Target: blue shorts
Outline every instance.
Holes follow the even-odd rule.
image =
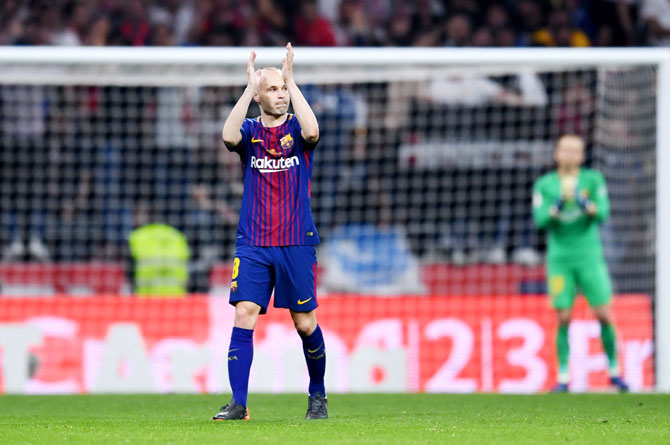
[[[316,252],[315,246],[288,246],[274,247],[238,246],[235,255],[234,259],[229,303],[233,305],[240,301],[251,301],[261,306],[261,314],[265,314],[274,289],[274,308],[287,308],[297,312],[310,312],[318,306],[316,298],[315,287]]]

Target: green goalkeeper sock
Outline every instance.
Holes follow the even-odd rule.
[[[603,347],[608,358],[610,371],[610,376],[617,377],[619,373],[618,371],[617,348],[616,334],[613,325],[609,323],[601,323],[601,336]]]
[[[569,354],[570,350],[568,338],[568,326],[563,326],[559,325],[557,335],[556,342],[559,368],[558,383],[568,383],[569,377],[568,368]]]

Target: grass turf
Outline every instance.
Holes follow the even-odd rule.
[[[252,395],[250,401],[250,422],[212,422],[211,417],[229,397],[206,395],[98,395],[72,396],[0,396],[0,442],[5,443],[51,444],[56,443],[191,443],[195,444],[216,443],[293,443],[302,445],[328,443],[523,443],[670,444],[670,395],[571,394],[519,396],[479,394],[467,395],[400,394],[388,395],[329,395],[330,419],[323,421],[305,421],[306,395]]]

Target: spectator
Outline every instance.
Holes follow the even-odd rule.
[[[261,45],[266,46],[279,46],[283,44],[288,40],[287,36],[290,34],[289,23],[283,10],[279,8],[276,1],[272,0],[259,0],[257,4],[256,15],[256,25],[254,30],[260,40]]]
[[[489,28],[485,26],[479,28],[473,33],[472,40],[472,46],[479,47],[489,47],[494,46],[494,40],[491,32]]]
[[[317,0],[319,14],[324,17],[332,23],[338,20],[339,13],[339,8],[342,1],[340,0]]]
[[[164,0],[154,3],[149,7],[148,14],[150,22],[155,25],[164,24],[176,45],[183,45],[188,43],[189,33],[193,26],[196,18],[196,9],[192,1],[170,0]]]
[[[446,39],[444,43],[447,46],[453,46],[457,47],[464,46],[468,46],[471,38],[471,23],[469,17],[463,14],[457,14],[450,17],[447,21],[445,27]]]
[[[412,16],[412,26],[411,33],[413,46],[438,46],[443,36],[442,25],[444,21],[444,9],[441,4],[431,0],[421,0],[415,4]]]
[[[5,5],[4,9],[0,14],[0,45],[7,45],[16,43],[23,31],[23,22],[19,13],[18,6],[16,10],[10,8]],[[12,5],[12,2],[8,2],[7,5]],[[14,3],[18,5],[18,1]]]
[[[317,7],[316,0],[303,0],[300,7],[300,13],[295,20],[294,27],[296,45],[311,46],[335,46],[336,42],[332,24],[324,17],[319,15]]]
[[[48,45],[50,42],[49,30],[42,27],[41,23],[35,18],[31,18],[24,23],[22,27],[21,34],[17,36],[16,40],[14,42],[15,45]]]
[[[105,46],[108,44],[111,28],[109,20],[105,15],[98,15],[92,22],[88,28],[84,42],[85,45],[94,46]]]
[[[337,44],[341,46],[375,46],[378,42],[378,35],[379,30],[374,26],[374,22],[368,19],[365,9],[364,3],[360,0],[342,0],[340,3],[338,19],[334,28]]]
[[[445,11],[442,3],[434,0],[418,0],[414,2],[414,8],[412,16],[412,32],[416,35],[426,30],[431,30],[439,28],[439,25],[444,21]]]
[[[496,34],[495,39],[496,46],[501,47],[512,47],[519,46],[520,42],[514,30],[510,27],[500,28]]]
[[[507,28],[509,25],[509,16],[507,11],[502,4],[496,3],[490,5],[486,12],[485,25],[495,34],[501,30]]]
[[[636,40],[635,18],[636,3],[641,3],[637,0],[595,0],[591,2],[590,14],[593,18],[594,25],[597,30],[596,42],[598,46],[628,46],[634,44]],[[589,28],[581,28],[587,30]]]
[[[402,3],[400,2],[390,2],[386,0],[362,0],[365,8],[366,14],[369,19],[374,25],[376,28],[384,25],[392,18],[392,13],[393,3]]]
[[[533,34],[542,28],[543,24],[543,18],[545,15],[542,4],[539,3],[532,0],[520,0],[517,4],[515,12],[516,14],[517,26],[519,30],[518,42],[520,46],[529,46],[533,45]]]
[[[451,15],[459,14],[463,14],[469,17],[475,17],[481,12],[480,7],[482,2],[475,0],[450,0],[448,3],[448,10]]]
[[[670,3],[666,0],[642,0],[642,7],[641,16],[647,27],[649,36],[649,42],[655,46],[670,46]]]
[[[412,20],[408,9],[402,6],[396,9],[390,20],[388,34],[385,42],[386,46],[409,46],[413,43],[412,24]]]
[[[593,11],[589,10],[589,7],[592,2],[590,1],[586,2],[581,0],[563,0],[558,3],[568,12],[572,24],[586,33],[592,42],[596,40],[598,32],[597,31],[596,26],[592,18]],[[636,0],[614,0],[620,4],[622,4],[626,1],[638,1]]]
[[[253,2],[241,2],[237,0],[142,0],[57,0],[50,2],[39,0],[6,0],[0,7],[0,44],[27,45],[128,45],[276,46],[288,39],[310,46],[502,46],[583,46],[593,44],[604,46],[632,45],[644,40],[639,37],[642,26],[636,26],[639,9],[644,5],[646,13],[639,22],[648,28],[652,43],[663,38],[665,26],[663,9],[668,7],[664,0],[560,0],[544,1],[522,0],[515,2],[500,0],[481,2],[474,0],[416,0],[412,2],[391,2],[387,0],[257,0]]]
[[[66,46],[77,46],[81,45],[86,31],[87,26],[92,14],[91,4],[86,2],[81,2],[71,1],[65,5],[59,18],[62,19],[63,26],[53,32],[51,36],[52,44]],[[55,11],[59,10],[54,6]],[[54,17],[52,20],[57,20]]]
[[[114,44],[124,46],[144,46],[148,44],[151,33],[151,26],[147,19],[147,11],[144,3],[132,0],[124,0],[118,11],[120,16],[112,38]]]
[[[152,29],[150,40],[151,45],[156,46],[174,46],[175,42],[174,38],[169,29],[168,25],[160,23],[162,24],[155,24]]]
[[[200,2],[197,4],[195,24],[191,31],[191,37],[188,39],[200,45],[209,46],[232,46],[241,44],[242,40],[240,37],[244,34],[245,19],[244,12],[240,7],[230,5],[227,0],[220,0],[216,2]]]
[[[587,35],[581,30],[573,26],[570,22],[570,16],[566,10],[555,10],[550,13],[548,26],[540,29],[533,34],[533,44],[541,46],[581,47],[590,46],[590,41]]]

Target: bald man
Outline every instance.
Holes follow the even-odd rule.
[[[568,330],[574,301],[579,291],[586,297],[600,323],[602,344],[609,360],[610,383],[623,392],[628,391],[628,385],[621,379],[617,356],[617,345],[611,310],[612,286],[604,258],[599,228],[609,215],[609,203],[604,176],[598,171],[581,168],[584,158],[584,141],[580,136],[568,134],[558,140],[554,155],[558,170],[545,174],[535,182],[533,190],[533,216],[537,227],[548,231],[547,268],[548,291],[558,318],[558,329],[556,343],[559,368],[554,392],[567,392],[569,388],[569,353]]]
[[[294,52],[289,42],[281,70],[271,67],[255,70],[254,65],[256,54],[252,51],[247,65],[248,85],[223,125],[222,137],[227,149],[239,154],[243,171],[244,191],[237,233],[237,244],[233,267],[229,300],[235,311],[234,323],[228,355],[228,367],[233,399],[214,416],[213,420],[248,420],[247,396],[249,375],[253,354],[253,332],[260,314],[265,314],[274,289],[274,307],[289,309],[296,329],[302,340],[304,353],[310,378],[307,419],[326,419],[328,415],[324,379],[326,359],[324,339],[314,313],[318,305],[315,292],[316,246],[319,239],[310,208],[310,181],[312,173],[314,149],[319,139],[319,130],[316,117],[293,79]],[[252,99],[258,103],[261,115],[252,119],[245,118]],[[295,114],[287,113],[291,102]]]

